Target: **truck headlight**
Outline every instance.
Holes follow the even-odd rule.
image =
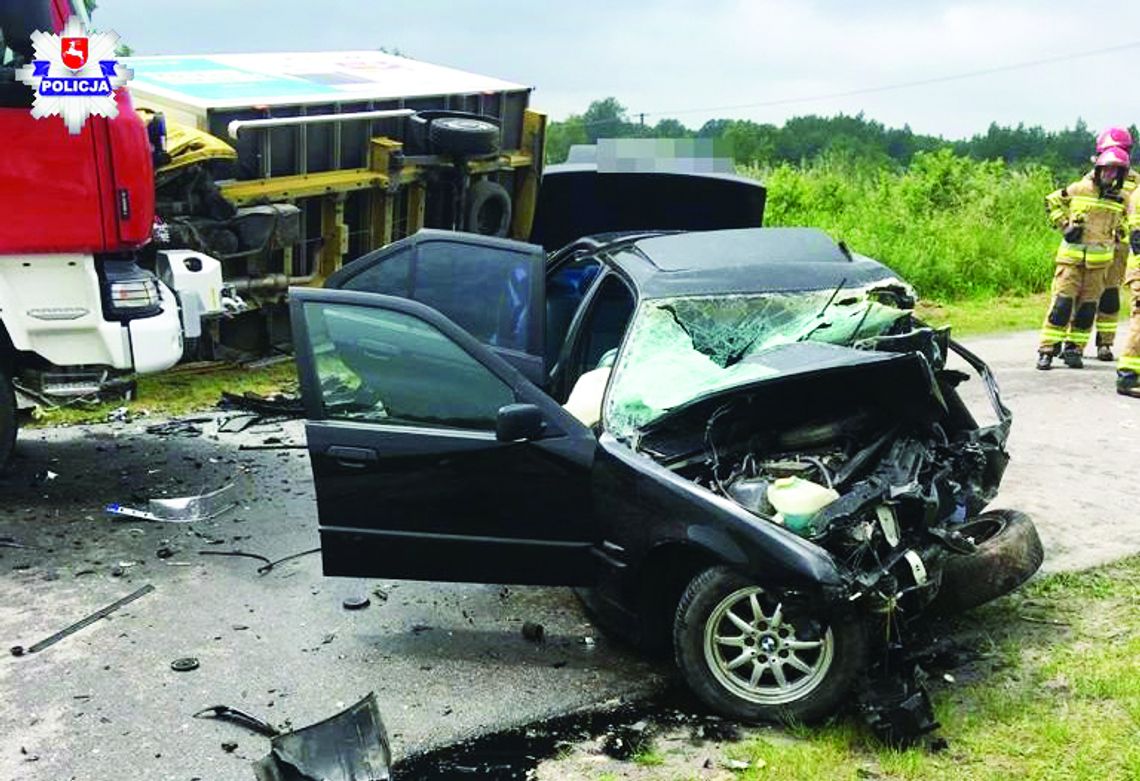
[[[125,322],[129,320],[158,315],[162,312],[162,296],[157,277],[150,272],[142,269],[131,259],[105,258],[97,265],[101,283],[104,319]]]
[[[110,305],[117,313],[126,314],[132,314],[144,310],[149,310],[159,306],[161,301],[157,280],[152,278],[115,282],[111,283],[109,289]]]

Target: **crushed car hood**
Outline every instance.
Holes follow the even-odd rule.
[[[732,405],[734,414],[745,417],[770,419],[774,431],[788,432],[809,424],[824,413],[835,418],[838,410],[847,409],[857,419],[877,416],[933,422],[946,413],[946,405],[927,359],[918,352],[897,353],[868,351],[822,343],[806,342],[780,346],[749,356],[743,360],[771,370],[770,375],[706,393],[680,405],[638,429],[638,448],[662,454],[672,454],[701,448],[709,418],[726,403]]]

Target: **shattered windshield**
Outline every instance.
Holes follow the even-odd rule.
[[[618,437],[629,440],[634,432],[675,407],[707,393],[776,376],[780,372],[765,364],[763,354],[772,348],[805,340],[849,346],[857,340],[883,334],[910,312],[895,305],[897,299],[887,291],[907,288],[895,280],[856,290],[824,290],[752,294],[681,297],[647,300],[639,307],[613,377],[605,407],[606,428]]]

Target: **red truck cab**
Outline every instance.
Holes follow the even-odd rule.
[[[3,0],[0,11],[0,129],[4,150],[0,158],[0,212],[6,216],[0,228],[0,466],[6,460],[14,443],[16,406],[96,393],[125,373],[162,371],[182,357],[182,327],[176,295],[150,272],[138,267],[138,254],[149,242],[154,220],[154,186],[151,142],[142,119],[135,113],[128,90],[120,87],[114,95],[118,111],[115,117],[89,116],[78,134],[71,134],[60,116],[33,117],[34,90],[16,78],[16,71],[36,57],[30,36],[36,30],[62,31],[70,16],[85,20],[82,0]]]

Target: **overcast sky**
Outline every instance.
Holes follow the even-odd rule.
[[[1092,13],[1088,3],[999,0],[988,2],[840,2],[836,0],[631,0],[448,2],[441,0],[198,0],[188,5],[150,0],[99,0],[93,26],[114,30],[140,54],[211,53],[396,48],[415,58],[534,86],[532,105],[557,119],[584,111],[591,100],[611,95],[648,122],[672,115],[693,128],[716,116],[778,123],[799,114],[863,113],[886,124],[954,138],[984,131],[990,122],[1039,124],[1051,129],[1071,126],[1079,115],[1093,126],[1140,121],[1132,76],[1140,65],[1140,3],[1114,4],[1111,14]],[[757,103],[792,100],[947,76],[1134,43],[1131,49],[972,78],[867,94],[756,107]]]

